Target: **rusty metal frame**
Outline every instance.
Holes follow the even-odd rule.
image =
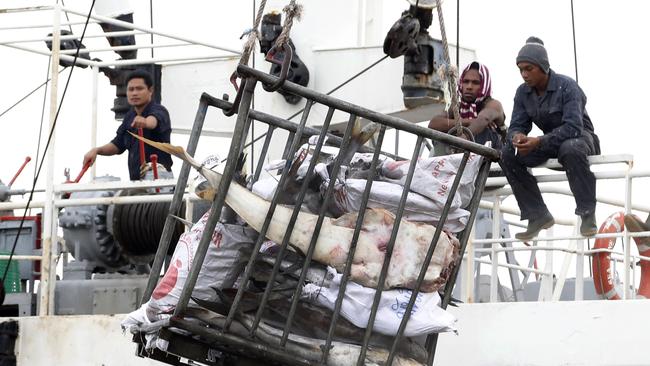
[[[406,181],[380,275],[370,319],[358,357],[357,365],[363,366],[384,281],[387,274],[396,237],[416,163],[426,139],[443,142],[465,152],[442,214],[415,287],[419,288],[431,258],[471,151],[482,156],[481,168],[469,209],[470,215],[467,227],[460,235],[461,253],[460,263],[476,213],[491,161],[498,160],[499,154],[496,150],[446,134],[416,125],[398,118],[381,114],[289,82],[284,82],[280,89],[304,97],[307,101],[300,123],[295,123],[251,109],[251,100],[257,84],[273,85],[278,82],[278,78],[240,64],[237,71],[244,83],[241,100],[237,107],[237,120],[229,153],[220,186],[212,205],[212,210],[199,245],[190,273],[170,323],[174,327],[186,330],[209,340],[210,345],[226,352],[236,349],[248,349],[252,354],[286,364],[305,365],[306,359],[292,353],[286,348],[297,303],[300,289],[304,283],[306,271],[302,271],[280,342],[276,345],[265,344],[255,337],[264,310],[290,236],[286,235],[258,311],[253,321],[247,327],[248,335],[236,334],[230,331],[231,325],[238,321],[237,308],[252,272],[252,266],[258,255],[277,203],[277,190],[253,250],[234,301],[221,329],[199,326],[184,319],[185,312],[208,247],[212,233],[219,219],[229,185],[235,172],[236,160],[242,150],[248,127],[253,120],[270,126],[261,153],[260,162],[264,159],[274,132],[279,128],[290,133],[284,153],[288,166],[304,136],[318,135],[318,141],[306,177],[313,175],[314,166],[328,133],[327,128],[335,111],[347,112],[350,121],[342,139],[333,137],[329,140],[344,147],[350,143],[352,125],[357,116],[376,122],[381,126],[371,166],[376,167],[386,129],[391,128],[417,136]],[[308,364],[327,364],[328,354],[340,308],[342,295],[349,277],[352,260],[372,184],[372,177],[368,177],[367,184],[362,199],[360,214],[355,229],[330,329],[319,359],[308,360]],[[203,93],[188,146],[188,151],[195,152],[208,105],[228,111],[233,109],[233,104]],[[143,301],[148,300],[155,286],[171,236],[163,235]],[[312,105],[316,103],[326,105],[329,109],[322,129],[309,128],[306,124]],[[411,312],[407,311],[399,328],[387,360],[389,365],[396,355],[398,342],[402,335]],[[442,306],[446,308],[458,271],[455,267],[446,286]],[[313,235],[302,269],[309,266],[320,226],[316,224],[316,231]],[[183,192],[189,168],[184,163],[175,192]],[[428,339],[428,363],[433,364],[437,334]],[[295,206],[287,231],[291,233],[299,210],[299,204]],[[328,201],[334,192],[332,179],[323,200]],[[407,309],[413,308],[418,291],[413,290]],[[297,202],[304,198],[307,183],[301,187]],[[287,179],[288,169],[283,169],[279,185]],[[317,223],[321,223],[325,216],[325,209],[320,210]],[[259,163],[254,175],[255,180],[259,178],[261,167]],[[341,165],[334,163],[334,171]],[[175,208],[173,200],[171,209]]]

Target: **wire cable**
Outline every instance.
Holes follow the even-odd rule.
[[[68,11],[64,11],[65,16],[68,23],[71,23],[70,20],[69,16],[67,12]],[[71,24],[68,24],[68,25],[71,35],[73,32]],[[61,0],[62,6],[65,7],[65,4],[63,0]],[[57,0],[57,4],[58,2],[58,0]]]
[[[46,103],[47,99],[47,95],[48,87],[47,82],[49,82],[49,76],[51,64],[51,56],[48,60],[48,64],[46,76],[45,88],[43,96],[42,108],[40,121],[39,128],[39,132],[37,144],[37,150],[35,156],[33,179],[36,177],[38,164],[38,159],[40,152],[40,148],[42,135],[44,116]]]
[[[360,71],[337,86],[325,94],[330,95],[349,83],[369,70],[381,62],[388,58],[388,55],[385,55],[370,65]],[[287,118],[287,120],[291,120],[303,112],[304,108]]]
[[[50,80],[48,77],[47,80],[39,85],[16,102],[0,114],[0,118],[18,105],[41,88],[42,87],[47,84]],[[59,74],[65,70],[65,68],[59,71]]]
[[[150,24],[150,28],[153,29],[153,0],[150,0]],[[153,60],[154,56],[154,46],[153,48],[154,40],[154,35],[152,31],[150,34],[150,42],[152,46],[151,49],[151,57]]]
[[[389,57],[388,55],[384,55],[379,59],[363,69],[337,86],[325,94],[330,95],[349,83],[369,70]],[[243,147],[247,147],[251,145],[265,137],[267,133],[266,132],[255,138],[250,142]],[[303,108],[287,118],[285,120],[291,120],[302,113],[305,109]],[[223,159],[222,162],[226,162],[226,159]]]
[[[66,82],[52,125],[43,153],[43,157],[38,168],[37,173],[34,179],[28,200],[15,238],[9,258],[7,261],[3,276],[0,284],[1,290],[4,290],[4,282],[6,278],[20,235],[24,225],[25,219],[29,210],[29,206],[33,198],[35,187],[41,171],[45,157],[51,141],[58,119],[59,115],[69,84],[78,56],[79,56],[81,44],[84,38],[91,14],[95,4],[95,0],[93,0],[88,13],[80,41],[77,46],[71,69]],[[2,300],[4,301],[4,295]]]
[[[575,78],[577,84],[578,82],[578,63],[577,58],[576,37],[575,29],[574,8],[574,2],[575,1],[571,0],[571,19],[572,23],[573,41],[574,58],[575,72]]]

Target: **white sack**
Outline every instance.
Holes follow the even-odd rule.
[[[455,331],[456,317],[439,307],[440,297],[436,291],[431,293],[419,293],[404,332],[404,336],[411,337],[423,335],[431,333]],[[381,334],[392,335],[396,334],[404,314],[411,295],[411,290],[401,289],[383,291],[381,297],[375,320],[373,330]],[[366,328],[370,314],[376,290],[362,286],[354,282],[348,281],[341,309],[341,315],[359,328]],[[321,287],[315,284],[306,284],[303,289],[302,296],[308,298],[317,304],[333,310],[339,290],[342,275],[337,273],[335,269],[328,267],[329,275],[335,276],[328,287]]]
[[[138,309],[130,313],[122,320],[121,325],[123,332],[127,332],[130,334],[136,334],[140,331],[142,326],[152,326],[153,323],[149,320],[146,314],[148,303],[145,303]],[[145,339],[145,350],[152,350],[156,348],[166,351],[168,346],[168,341],[162,339],[158,337],[158,331],[148,332],[144,335]],[[157,330],[160,327],[151,327]]]
[[[444,202],[432,200],[417,193],[409,192],[403,214],[403,219],[410,221],[426,222],[434,225],[438,225]],[[403,191],[403,187],[397,184],[375,180],[372,185],[367,208],[383,208],[395,214],[399,205]],[[344,185],[337,185],[336,192],[333,196],[336,208],[344,212],[359,212],[362,198],[366,185],[366,179],[347,179]],[[453,232],[460,232],[465,228],[470,212],[457,207],[450,210],[443,229]]]
[[[456,176],[463,154],[455,154],[442,156],[422,158],[418,160],[411,183],[410,190],[423,195],[439,203],[440,209],[444,206],[450,190]],[[474,191],[474,185],[480,165],[480,156],[471,152],[457,191],[452,203],[452,208],[467,207]],[[403,186],[408,172],[410,161],[395,161],[391,159],[386,159],[380,168],[380,179]]]
[[[252,229],[243,226],[218,223],[215,229],[196,283],[191,296],[204,300],[215,300],[216,294],[213,287],[233,287],[238,274],[238,264],[242,257],[247,256],[246,251],[251,252],[258,234]],[[177,244],[168,269],[163,277],[156,287],[146,307],[146,313],[149,320],[154,321],[159,320],[174,310],[187,279],[197,251],[201,237],[204,231],[210,212],[209,210],[190,230],[183,233]]]

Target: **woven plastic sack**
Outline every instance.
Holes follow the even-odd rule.
[[[204,300],[216,300],[216,294],[213,288],[234,287],[242,268],[241,264],[249,256],[258,234],[252,229],[244,226],[218,223],[214,231],[195,286],[191,296]],[[158,320],[170,313],[174,310],[187,279],[209,216],[209,210],[202,217],[192,228],[181,235],[170,262],[170,266],[161,280],[156,287],[147,305],[146,311],[148,319],[152,321]]]
[[[439,307],[440,297],[436,291],[429,293],[419,293],[404,332],[404,336],[411,337],[440,332],[456,331],[455,327],[456,319],[453,315]],[[376,332],[387,335],[395,335],[406,310],[407,305],[412,294],[411,290],[397,289],[382,292],[373,328]],[[359,328],[366,328],[367,326],[376,290],[362,286],[351,281],[347,283],[340,314]],[[317,304],[333,310],[340,286],[341,274],[336,273],[335,269],[329,267],[328,272],[333,278],[328,287],[321,287],[315,284],[306,284],[303,289],[302,296]]]

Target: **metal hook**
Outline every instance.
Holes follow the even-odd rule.
[[[273,92],[279,89],[284,83],[288,75],[293,55],[293,50],[287,41],[282,47],[284,53],[284,57],[282,61],[277,61],[274,57],[277,52],[277,46],[274,45],[269,51],[266,56],[265,60],[269,62],[274,64],[281,65],[281,70],[280,75],[277,81],[271,85],[264,84],[263,87],[267,92]]]
[[[233,102],[231,107],[228,109],[223,109],[223,113],[227,116],[231,116],[235,114],[238,110],[242,97],[244,88],[238,86],[236,81],[239,76],[236,70],[231,74],[230,80],[234,87],[237,92],[236,96]],[[225,101],[229,101],[229,95],[224,93],[222,99]]]

